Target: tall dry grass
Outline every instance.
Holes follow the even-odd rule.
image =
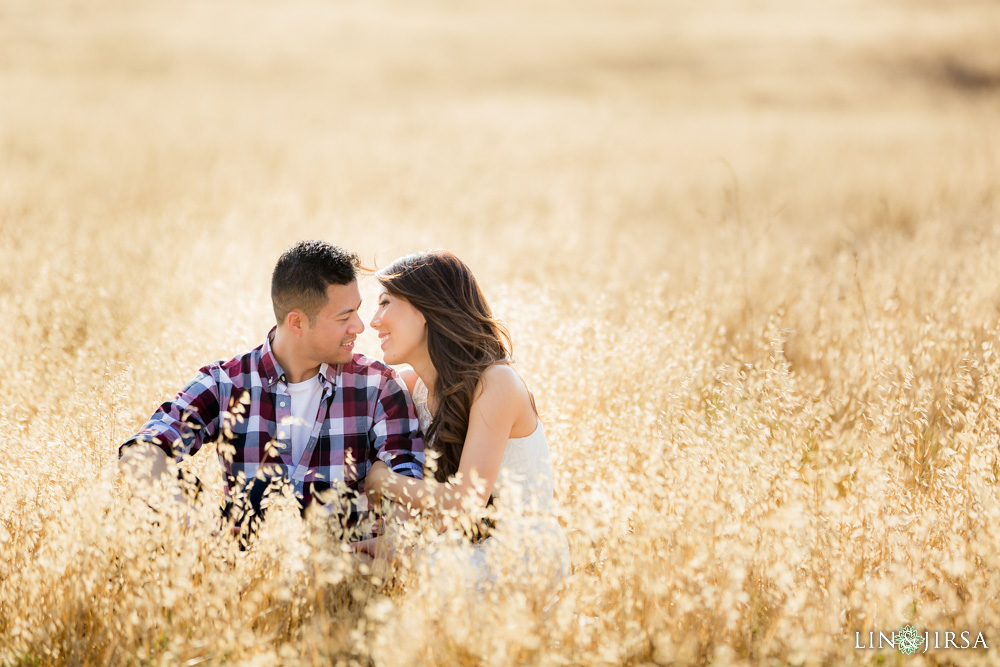
[[[0,346],[0,664],[354,664],[873,663],[900,654],[855,649],[855,632],[890,631],[909,621],[922,630],[983,631],[990,650],[926,652],[922,664],[993,664],[1000,635],[998,460],[1000,181],[1000,8],[990,2],[560,2],[174,2],[5,2],[0,7]],[[201,365],[257,345],[269,327],[268,274],[281,250],[307,236],[342,243],[378,265],[419,247],[448,247],[470,262],[515,340],[519,368],[536,394],[556,464],[556,486],[575,570],[554,599],[538,581],[516,577],[485,593],[444,596],[427,578],[387,584],[360,571],[326,527],[280,506],[255,549],[242,554],[214,534],[209,505],[189,529],[123,501],[116,478],[116,446]],[[190,461],[217,494],[220,480],[210,455]],[[360,349],[378,352],[369,331]]]

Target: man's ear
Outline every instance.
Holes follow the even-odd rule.
[[[297,309],[292,309],[286,316],[286,326],[296,335],[301,335],[304,327],[308,325],[308,319],[302,311]]]

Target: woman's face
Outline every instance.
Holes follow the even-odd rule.
[[[392,295],[382,287],[378,300],[378,308],[370,324],[378,332],[385,363],[392,365],[407,363],[412,365],[413,361],[427,354],[426,339],[427,328],[425,319],[419,310],[403,299]]]

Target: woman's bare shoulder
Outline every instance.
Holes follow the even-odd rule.
[[[481,392],[485,395],[492,395],[507,398],[524,395],[526,397],[528,392],[525,383],[517,372],[510,365],[499,363],[487,368],[482,374],[480,381]]]
[[[517,371],[507,364],[495,364],[484,371],[480,380],[481,397],[473,405],[481,408],[484,414],[507,414],[510,419],[510,428],[509,437],[517,438],[526,436],[535,431],[537,416],[532,397],[526,385]]]
[[[406,368],[398,371],[398,374],[403,381],[411,395],[413,394],[415,385],[419,377],[412,368]]]

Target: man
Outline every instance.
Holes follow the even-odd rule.
[[[149,499],[151,488],[164,484],[170,497],[183,505],[185,496],[168,469],[170,460],[195,454],[204,443],[219,438],[219,458],[225,470],[226,515],[249,531],[247,518],[263,516],[265,492],[287,483],[303,508],[343,497],[336,491],[346,489],[349,503],[344,518],[345,527],[352,527],[366,508],[364,477],[377,459],[401,474],[421,479],[424,460],[423,445],[412,401],[396,373],[381,363],[353,353],[355,338],[365,329],[358,312],[361,302],[356,276],[360,267],[357,255],[321,241],[305,241],[293,246],[280,257],[272,274],[271,297],[277,323],[261,346],[230,360],[207,365],[173,400],[163,403],[147,423],[119,449],[119,465],[135,495]]]

